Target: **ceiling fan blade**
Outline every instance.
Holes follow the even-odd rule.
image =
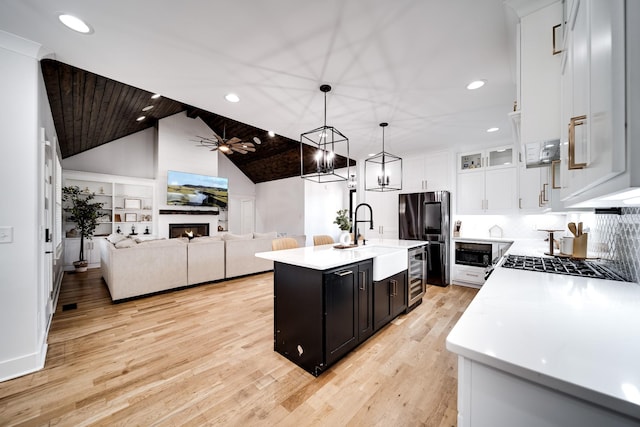
[[[219,136],[216,132],[212,130],[212,134],[213,133],[216,140],[216,142],[223,142],[224,140],[223,138]]]
[[[257,144],[259,144],[257,145],[261,144],[261,140],[257,137],[253,137],[253,141]]]
[[[231,138],[229,141],[225,142],[228,144],[235,144],[242,141],[242,140],[236,137]]]
[[[254,152],[257,150],[253,147],[242,147],[243,150],[250,152]]]
[[[243,154],[246,154],[247,152],[246,150],[240,147],[234,146],[231,149],[236,152]]]

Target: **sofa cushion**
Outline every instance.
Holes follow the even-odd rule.
[[[114,233],[110,235],[105,239],[115,245],[117,243],[126,239],[128,238],[124,235],[116,233]]]
[[[203,243],[215,241],[222,241],[222,237],[217,235],[215,236],[205,236],[193,238],[189,243]]]
[[[253,232],[253,237],[257,239],[260,238],[266,238],[273,239],[277,238],[277,232],[275,231],[272,232],[262,233]]]
[[[226,241],[229,240],[249,240],[253,239],[253,233],[242,234],[240,235],[228,233],[227,233],[222,236],[222,239]]]
[[[115,244],[115,247],[119,249],[126,248],[130,248],[136,246],[137,244],[134,240],[126,238],[125,239],[120,241]]]

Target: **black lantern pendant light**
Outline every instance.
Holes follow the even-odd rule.
[[[388,124],[383,122],[379,124],[382,128],[382,152],[379,153],[365,160],[365,191],[397,191],[402,189],[402,159],[385,151],[384,131]]]
[[[326,125],[326,100],[327,92],[331,91],[331,86],[327,85],[323,85],[319,88],[324,94],[324,122],[323,126],[301,134],[300,139],[300,149],[301,177],[318,183],[340,181],[347,181],[349,176],[349,168],[350,164],[349,153],[349,142],[348,138],[335,128]],[[336,172],[336,169],[344,169],[344,174]]]

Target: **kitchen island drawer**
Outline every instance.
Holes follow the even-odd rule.
[[[453,269],[454,271],[454,282],[464,284],[480,285],[484,284],[485,280],[485,268],[483,267],[463,266],[456,264]]]

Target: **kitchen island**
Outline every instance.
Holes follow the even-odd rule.
[[[527,426],[640,426],[640,285],[633,283],[509,269],[498,266],[478,293],[446,339],[447,349],[459,355],[458,384],[458,425],[462,427],[510,425]],[[541,241],[516,240],[506,254],[542,256],[547,245]]]
[[[354,248],[338,249],[331,245],[316,246],[260,253],[255,256],[274,261],[274,350],[315,376],[319,375],[334,363],[401,313],[406,310],[408,249],[425,244],[419,241],[385,240]]]

